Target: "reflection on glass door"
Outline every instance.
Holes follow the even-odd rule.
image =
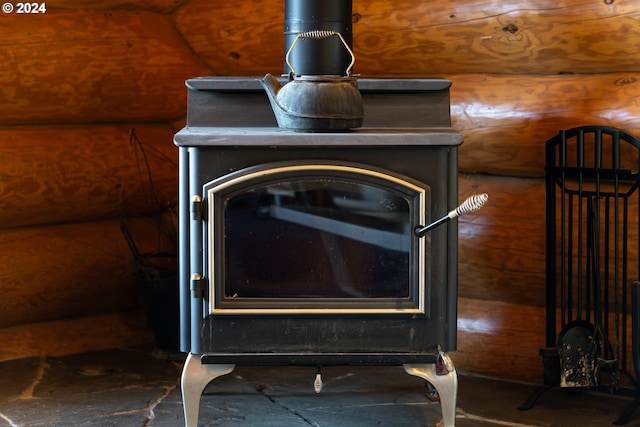
[[[409,296],[410,219],[408,201],[394,193],[371,185],[337,180],[317,179],[294,179],[247,190],[228,199],[225,208],[225,297],[341,298],[405,298]]]

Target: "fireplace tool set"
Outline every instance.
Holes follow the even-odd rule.
[[[544,384],[518,409],[529,410],[545,391],[555,386],[566,388],[624,392],[623,380],[629,380],[638,395],[638,378],[640,374],[640,281],[640,263],[632,254],[640,248],[638,224],[638,207],[640,196],[640,140],[622,130],[604,126],[585,126],[561,131],[546,142],[546,199],[547,219],[546,242],[546,347],[540,350],[544,367]],[[626,423],[640,402],[638,397],[613,424],[621,425]],[[632,363],[627,359],[631,348]]]
[[[457,223],[450,220],[478,209],[488,200],[486,194],[473,196],[457,207],[457,149],[463,137],[451,128],[449,91],[450,81],[442,79],[356,78],[352,73],[351,1],[289,1],[285,2],[285,74],[279,77],[201,77],[188,80],[187,126],[174,137],[180,156],[179,189],[179,270],[181,349],[189,353],[181,376],[186,426],[197,426],[200,397],[208,382],[233,371],[236,365],[310,366],[316,368],[314,390],[322,390],[321,368],[329,366],[402,366],[407,373],[426,379],[439,393],[444,427],[455,426],[457,374],[447,352],[456,348],[457,292]]]

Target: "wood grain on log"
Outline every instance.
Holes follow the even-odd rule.
[[[355,72],[370,76],[393,75],[445,76],[466,73],[507,74],[536,74],[638,72],[640,67],[636,59],[640,53],[638,19],[640,15],[633,0],[622,0],[612,3],[577,0],[547,1],[526,6],[515,0],[499,3],[487,0],[447,0],[439,2],[404,1],[400,2],[388,0],[364,1],[354,0],[353,5],[354,50],[356,57]],[[284,6],[261,0],[238,2],[210,2],[206,0],[192,0],[174,13],[174,21],[190,46],[218,75],[259,75],[268,72],[282,72],[283,55]]]
[[[478,299],[460,298],[458,308],[458,342],[457,351],[450,353],[456,368],[462,371],[478,373],[503,379],[543,384],[543,360],[539,353],[540,349],[545,347],[545,312],[543,307]],[[621,355],[619,362],[622,365],[622,354],[626,357],[625,369],[629,372],[633,372],[631,351],[632,333],[631,325],[627,323],[627,349],[626,354],[620,344],[614,344]],[[630,387],[629,380],[623,374],[620,386]],[[602,380],[610,381],[604,373]],[[614,325],[613,315],[609,324]],[[529,396],[523,396],[523,401]],[[618,338],[622,340],[622,334]]]
[[[489,194],[489,201],[477,212],[458,218],[459,242],[459,293],[462,297],[538,306],[545,305],[546,283],[546,216],[545,179],[514,178],[464,174],[459,176],[460,201],[472,194],[485,192]],[[629,200],[629,229],[625,232],[628,243],[628,285],[639,277],[638,264],[638,195]],[[586,254],[588,235],[586,231],[586,207],[581,228],[575,216],[573,221],[574,245],[577,240],[578,229],[582,228],[583,254]],[[610,223],[610,242],[609,265],[612,270],[608,279],[612,284],[613,278],[613,252],[614,228]],[[604,231],[600,233],[602,254],[599,259],[603,266],[607,256],[604,252]],[[575,248],[572,266],[577,271],[577,248]],[[604,230],[604,202],[602,202],[601,230]],[[601,265],[601,284],[605,283],[604,269]],[[583,260],[582,267],[586,276],[587,262]],[[619,231],[619,242],[623,240],[622,227]],[[628,303],[630,308],[630,295],[626,295]],[[558,217],[558,231],[561,225]],[[612,217],[614,207],[610,207]]]
[[[637,24],[640,13],[633,1],[617,1],[613,4],[580,0],[548,1],[525,5],[519,1],[494,2],[487,0],[448,0],[435,3],[415,1],[401,3],[387,0],[372,2],[354,2],[354,12],[358,18],[354,26],[354,47],[358,61],[357,71],[366,74],[421,75],[445,75],[466,73],[515,74],[603,73],[627,71],[640,71],[640,65],[635,59],[640,53],[640,46],[634,40],[640,37],[640,29]]]
[[[150,343],[154,340],[147,324],[147,319],[143,310],[131,310],[121,312],[93,315],[82,317],[72,318],[0,328],[0,361],[29,357],[55,357],[91,351],[96,351]]]
[[[117,125],[0,127],[0,228],[42,224],[80,222],[110,218],[152,214],[176,206],[177,198],[177,150],[172,141],[174,130],[168,125],[121,124]]]
[[[461,171],[487,173],[500,175],[544,177],[545,142],[561,130],[586,125],[601,125],[618,127],[640,138],[640,74],[627,74],[552,76],[506,76],[462,75],[452,76],[451,101],[452,127],[463,134],[464,142],[460,149],[459,166]]]
[[[163,14],[135,11],[120,11],[50,10],[45,16],[12,14],[3,17],[0,32],[3,47],[0,51],[0,99],[0,124],[85,123],[124,121],[149,121],[170,120],[185,114],[185,79],[210,73],[184,44],[178,33]]]
[[[545,345],[545,313],[544,308],[496,301],[489,301],[478,299],[458,298],[458,350],[450,354],[458,370],[479,373],[505,379],[542,383],[542,360],[538,351]],[[529,396],[523,396],[523,400]]]
[[[174,24],[189,46],[208,67],[218,75],[263,75],[267,72],[279,74],[283,71],[284,57],[284,2],[275,3],[263,0],[249,0],[241,2],[229,2],[202,0],[192,0],[173,14]]]
[[[532,305],[545,305],[545,191],[544,180],[536,179],[496,177],[462,174],[459,178],[460,201],[474,193],[488,193],[489,199],[480,211],[458,218],[459,240],[459,294],[463,297],[502,301]]]
[[[0,327],[74,317],[99,314],[136,308],[140,305],[133,277],[134,269],[134,258],[120,229],[118,221],[109,221],[46,227],[22,228],[3,231],[0,235],[0,280],[3,297],[0,301]],[[155,223],[151,219],[126,220],[131,233],[143,253],[174,250],[175,246],[161,237]]]

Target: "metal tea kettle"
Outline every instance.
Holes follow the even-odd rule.
[[[356,78],[351,76],[351,70],[355,60],[353,53],[340,33],[333,31],[326,31],[315,30],[299,33],[290,47],[285,58],[290,69],[289,82],[283,85],[272,75],[267,73],[260,82],[267,94],[279,127],[292,130],[307,131],[335,131],[346,130],[361,127],[364,116],[363,101],[358,87]],[[351,61],[343,75],[296,75],[295,70],[289,59],[292,50],[301,38],[321,39],[334,36],[338,36],[351,56]]]

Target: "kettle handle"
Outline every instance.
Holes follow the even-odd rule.
[[[351,56],[351,62],[347,67],[345,73],[349,77],[353,66],[355,61],[355,57],[353,52],[350,48],[347,43],[339,32],[334,31],[320,30],[311,30],[313,31],[302,32],[298,34],[292,43],[285,56],[285,60],[291,71],[290,75],[295,75],[295,70],[293,66],[289,60],[290,55],[294,47],[300,38],[321,39],[327,38],[335,35],[338,36]]]

